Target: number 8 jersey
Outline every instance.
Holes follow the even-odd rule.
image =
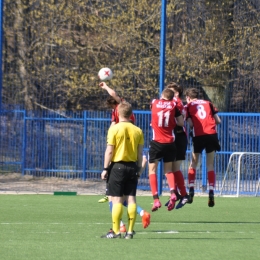
[[[160,143],[171,143],[175,141],[174,129],[176,125],[175,117],[177,117],[181,115],[181,114],[177,107],[175,102],[171,100],[158,99],[154,99],[151,104],[151,124],[153,132],[153,140]]]
[[[203,100],[197,100],[193,101],[186,105],[186,108],[187,112],[186,116],[192,120],[193,124],[193,136],[199,136],[211,134],[216,134],[216,123],[214,118],[214,114],[218,113],[217,107],[216,109],[211,102]]]

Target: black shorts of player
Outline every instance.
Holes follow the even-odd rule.
[[[186,133],[184,132],[180,132],[182,133],[175,133],[175,137],[176,153],[176,161],[183,160],[185,160],[186,157],[187,145],[188,142]]]
[[[124,195],[136,196],[136,193],[138,181],[138,177],[137,172],[138,171],[137,164],[134,162],[125,162],[121,161],[119,162],[115,162],[111,163],[111,168],[107,185],[107,193],[111,196],[117,197],[121,197]]]
[[[214,151],[220,151],[221,148],[219,142],[217,134],[209,134],[211,135],[206,135],[193,137],[193,152],[196,153],[202,153],[202,152],[205,148],[206,152],[206,153],[210,153]]]
[[[176,147],[174,142],[172,143],[160,143],[152,140],[150,143],[149,148],[149,163],[153,163],[158,160],[163,160],[163,162],[171,162],[175,161],[176,153]]]

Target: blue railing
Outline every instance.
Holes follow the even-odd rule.
[[[101,170],[103,166],[103,159],[106,146],[106,136],[110,123],[110,111],[87,111],[75,113],[51,112],[39,115],[37,112],[29,112],[22,110],[9,111],[3,109],[0,113],[0,171],[18,172],[25,175],[68,178],[72,179],[79,178],[84,180],[89,179],[99,179]],[[222,150],[216,154],[215,169],[217,175],[216,189],[219,190],[224,176],[230,155],[234,152],[260,152],[260,114],[232,113],[219,113],[223,123],[217,127]],[[151,138],[150,119],[150,111],[134,111],[136,115],[137,125],[142,128],[145,138],[145,152],[148,153],[149,142]],[[203,153],[202,158],[197,170],[196,190],[203,190],[207,185],[206,165],[205,160],[205,153]],[[182,169],[185,179],[187,179],[188,166],[191,158],[191,142],[189,142],[186,161],[183,162]],[[139,189],[149,190],[148,170],[146,169],[139,183]],[[167,189],[167,185],[163,176],[162,181],[162,190]]]

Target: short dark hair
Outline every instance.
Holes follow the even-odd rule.
[[[174,96],[174,93],[171,89],[167,88],[162,91],[162,95],[168,100],[172,100]]]
[[[111,96],[109,96],[106,101],[107,106],[111,107],[109,106],[113,105],[118,105],[119,103]]]
[[[185,92],[185,96],[187,96],[191,98],[192,99],[198,98],[199,94],[199,91],[195,88],[188,88]]]
[[[181,97],[183,93],[183,90],[181,86],[174,82],[170,82],[166,87],[168,89],[173,89],[177,92],[179,93],[179,97]]]

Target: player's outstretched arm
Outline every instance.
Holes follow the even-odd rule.
[[[119,97],[115,91],[108,86],[107,85],[105,82],[101,82],[99,85],[101,88],[106,90],[110,96],[111,96],[115,99],[117,103],[120,103],[121,102],[121,98]]]

